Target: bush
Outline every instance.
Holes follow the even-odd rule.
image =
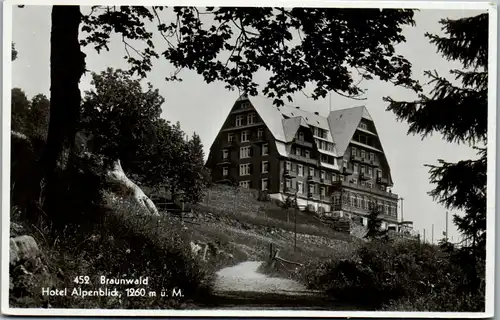
[[[391,309],[427,311],[438,311],[444,308],[448,311],[475,311],[481,303],[478,299],[469,300],[465,299],[465,293],[460,293],[459,286],[463,279],[463,275],[460,269],[451,263],[448,255],[435,246],[421,244],[416,241],[392,242],[373,241],[365,244],[352,253],[323,262],[314,262],[304,268],[302,279],[310,288],[324,290],[337,299],[360,304],[373,309],[387,308]],[[425,304],[432,300],[434,304]]]

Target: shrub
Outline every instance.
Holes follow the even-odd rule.
[[[452,301],[461,301],[463,294],[458,291],[458,285],[462,280],[462,274],[459,268],[451,263],[447,254],[433,246],[412,241],[399,242],[395,243],[378,241],[373,241],[363,245],[353,253],[324,262],[316,262],[306,267],[302,279],[310,288],[324,290],[338,299],[362,304],[369,308],[379,309],[385,306],[392,308],[398,307],[414,309],[425,306],[424,301],[430,300],[434,297],[455,297]],[[449,307],[448,311],[469,311],[475,308],[476,302],[471,305],[464,303],[442,303],[443,306]],[[429,307],[437,308],[437,302]],[[409,302],[415,303],[410,307]],[[428,310],[425,308],[419,311]]]

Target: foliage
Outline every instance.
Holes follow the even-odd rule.
[[[404,305],[404,301],[415,301],[419,299],[425,299],[429,301],[431,297],[438,297],[441,303],[446,299],[451,300],[444,304],[434,303],[427,306],[416,302],[412,311],[444,311],[443,306],[448,311],[479,311],[484,310],[484,304],[472,305],[465,300],[470,296],[460,286],[464,278],[464,274],[457,265],[451,261],[449,254],[440,250],[434,246],[413,241],[397,242],[390,244],[376,240],[364,244],[353,253],[331,259],[327,261],[316,261],[306,266],[302,271],[302,277],[310,288],[314,289],[325,290],[335,298],[374,309],[389,308],[390,305]],[[479,302],[481,295],[475,294],[474,299]],[[461,302],[452,305],[450,301]],[[405,311],[408,309],[400,309],[397,311]]]
[[[29,113],[30,103],[25,93],[21,89],[17,88],[13,88],[11,91],[11,130],[19,132],[25,132],[27,114]]]
[[[484,265],[486,242],[486,176],[487,151],[485,147],[487,142],[488,84],[488,13],[456,20],[446,19],[441,21],[446,36],[425,34],[447,60],[454,60],[462,64],[462,70],[450,70],[454,83],[434,72],[426,71],[425,75],[430,78],[430,84],[434,86],[429,95],[420,94],[418,100],[411,102],[396,101],[390,98],[385,99],[390,103],[388,109],[394,112],[399,120],[407,121],[410,126],[408,133],[419,134],[424,138],[435,132],[442,134],[446,141],[472,145],[478,152],[478,159],[466,159],[453,164],[439,159],[437,165],[430,165],[430,181],[437,186],[429,194],[448,209],[463,210],[464,215],[454,215],[454,222],[469,244],[459,251],[462,257],[467,257],[468,262],[463,264],[468,270],[471,290],[477,290],[480,285],[480,279],[484,273]]]
[[[379,239],[387,234],[386,230],[382,230],[382,219],[378,217],[381,213],[380,208],[373,204],[372,203],[371,208],[368,217],[367,230],[367,234],[366,232],[365,238],[372,239]]]
[[[161,107],[164,102],[164,98],[160,96],[158,89],[153,89],[149,83],[144,92],[139,81],[130,77],[128,73],[121,70],[114,70],[110,68],[100,74],[92,73],[92,81],[93,89],[85,92],[81,116],[81,129],[91,135],[92,152],[104,155],[111,161],[120,160],[125,170],[134,166],[133,162],[138,155],[145,151],[146,145],[154,143],[155,122],[160,118]]]
[[[18,58],[18,52],[15,47],[15,43],[12,43],[11,48],[11,60],[14,61]]]
[[[183,68],[195,70],[208,83],[215,81],[225,81],[228,88],[236,88],[256,96],[258,85],[252,77],[260,69],[270,70],[272,74],[262,92],[280,106],[284,97],[291,101],[291,94],[305,89],[309,82],[315,87],[312,93],[313,98],[325,97],[330,90],[351,97],[359,97],[363,92],[353,74],[356,69],[360,79],[376,78],[419,90],[419,86],[411,78],[411,64],[401,56],[395,53],[394,45],[406,41],[401,32],[404,25],[414,25],[413,10],[389,9],[310,8],[234,7],[213,8],[173,7],[173,21],[162,21],[164,7],[116,7],[94,6],[90,14],[84,16],[82,29],[86,34],[81,43],[85,45],[93,45],[98,52],[107,48],[113,31],[122,36],[127,54],[125,58],[131,65],[131,70],[143,76],[151,70],[154,60],[162,56],[179,69],[170,79],[177,80],[178,71]],[[168,48],[160,53],[152,39],[154,33],[145,23],[156,24],[156,29],[163,37]],[[128,49],[133,49],[127,40],[141,40],[146,44],[143,50],[139,50],[135,56],[130,55]]]
[[[26,229],[34,235],[44,255],[43,261],[49,271],[50,279],[49,284],[45,278],[35,275],[31,287],[21,296],[10,295],[11,306],[37,308],[49,306],[53,308],[105,309],[109,308],[132,309],[182,309],[192,307],[193,302],[203,301],[210,292],[210,287],[213,280],[211,273],[192,256],[189,245],[178,232],[179,226],[168,221],[154,217],[137,215],[137,208],[132,204],[127,202],[113,203],[100,208],[101,219],[99,224],[69,225],[63,230],[54,231],[52,224],[42,219],[34,225],[27,225]],[[69,291],[78,286],[73,281],[78,276],[89,276],[91,283],[100,283],[99,277],[136,279],[148,277],[148,285],[115,285],[107,288],[116,287],[122,294],[122,298],[97,296],[82,298],[78,296],[51,297],[43,296],[39,293],[42,285],[58,288],[66,287]],[[155,290],[157,297],[126,297],[125,288],[145,288],[147,292]],[[180,288],[185,298],[173,297],[161,297],[160,292],[164,287],[170,293],[173,288]],[[104,198],[110,201],[109,194],[105,194]]]
[[[50,103],[46,96],[42,94],[38,94],[34,96],[29,100],[24,91],[19,88],[13,88],[11,91],[11,130],[22,133],[33,139],[42,140],[46,139],[49,120],[49,115]]]
[[[140,80],[133,78],[127,71],[108,69],[100,74],[93,74],[93,83],[94,89],[86,92],[82,111],[80,128],[90,137],[89,145],[92,152],[103,155],[109,164],[119,158],[124,170],[136,177],[139,183],[156,188],[164,188],[172,193],[175,199],[191,202],[196,202],[201,199],[203,190],[209,183],[207,169],[204,168],[204,158],[203,147],[200,137],[196,134],[189,140],[185,139],[186,135],[182,130],[179,123],[173,124],[160,118],[164,98],[149,83],[145,92],[142,88]]]

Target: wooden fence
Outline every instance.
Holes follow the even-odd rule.
[[[275,248],[274,244],[270,242],[269,249],[269,257],[268,266],[270,270],[274,270],[279,267],[283,268],[287,271],[289,272],[293,272],[293,270],[289,269],[290,266],[301,267],[303,266],[303,264],[296,262],[290,261],[279,257],[279,249]]]

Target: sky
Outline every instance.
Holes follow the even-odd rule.
[[[391,112],[386,111],[387,104],[381,99],[387,95],[397,100],[413,100],[417,97],[411,91],[376,80],[363,82],[362,87],[367,90],[364,101],[350,100],[334,94],[328,99],[314,101],[301,94],[295,95],[293,105],[309,111],[316,111],[325,116],[332,110],[365,105],[374,121],[390,166],[394,183],[393,192],[404,198],[404,220],[414,221],[414,229],[422,234],[426,229],[426,237],[430,242],[432,225],[434,228],[434,241],[441,239],[446,223],[446,210],[426,193],[434,188],[429,182],[428,168],[424,164],[436,164],[438,159],[454,162],[464,159],[475,157],[475,153],[469,146],[446,143],[439,134],[423,139],[419,136],[407,136],[408,124],[396,121],[395,115]],[[157,88],[166,101],[163,107],[162,117],[173,122],[179,121],[184,131],[191,135],[195,130],[200,136],[207,155],[210,147],[222,124],[239,95],[237,91],[230,91],[225,88],[223,83],[206,84],[201,77],[194,72],[183,70],[180,74],[183,82],[167,82],[163,80],[173,72],[172,66],[164,60],[157,60],[148,76],[147,81]],[[12,38],[18,52],[18,59],[12,63],[12,85],[25,91],[29,98],[39,93],[49,96],[50,20],[51,6],[27,6],[13,9],[13,31]],[[435,70],[442,75],[448,75],[449,69],[460,68],[459,64],[446,60],[437,53],[435,46],[429,43],[424,33],[442,34],[438,21],[444,18],[458,18],[477,15],[481,11],[423,9],[415,13],[416,27],[404,27],[403,32],[407,41],[395,47],[397,52],[412,62],[414,77],[424,82],[428,80],[422,75],[425,70]],[[125,51],[120,39],[114,39],[110,45],[110,51],[97,54],[92,48],[85,48],[87,69],[93,72],[100,72],[109,67],[127,69],[127,65],[123,58]],[[451,221],[452,211],[449,213],[449,234],[455,243],[459,235]],[[90,76],[85,76],[79,86],[82,91],[90,89]],[[270,100],[262,97],[250,98],[255,103],[267,104],[272,107]],[[255,77],[260,81],[265,81],[266,75],[263,71]],[[165,43],[158,34],[154,39],[157,44]]]

